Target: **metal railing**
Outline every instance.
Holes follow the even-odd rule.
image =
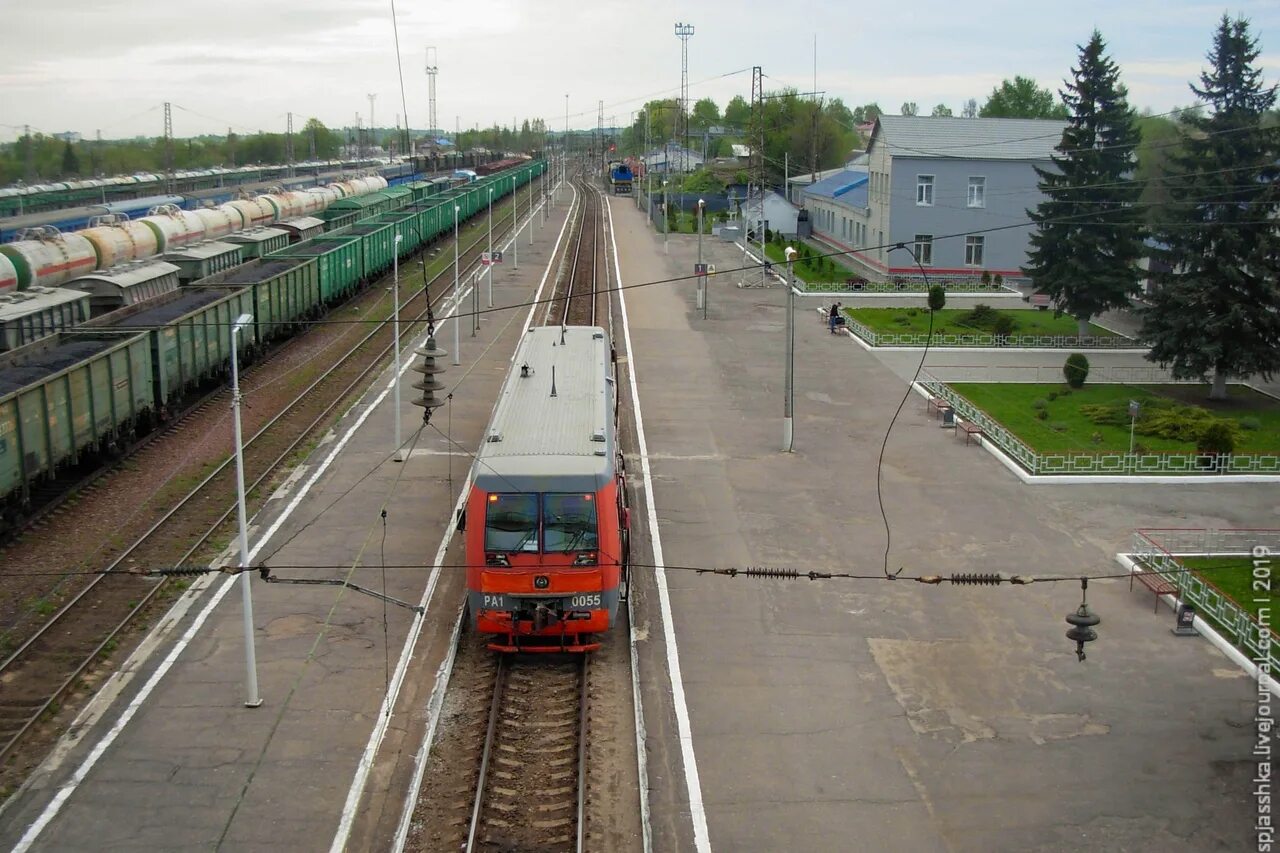
[[[918,382],[931,396],[945,400],[959,418],[978,426],[986,437],[1029,473],[1035,475],[1155,475],[1166,474],[1196,476],[1239,474],[1280,474],[1280,454],[1204,454],[1196,452],[1178,453],[1131,453],[1115,451],[1076,451],[1042,452],[1034,449],[996,419],[970,401],[945,382],[925,372]]]
[[[879,293],[923,296],[927,295],[928,289],[922,281],[911,281],[898,284],[891,282],[869,282],[851,283],[847,281],[829,282],[807,282],[797,279],[797,289],[818,293],[825,293],[855,296],[859,294],[868,294]],[[943,279],[938,281],[931,280],[931,284],[942,284],[947,294],[982,294],[1000,297],[1020,296],[1018,290],[1002,285],[984,285],[979,282]]]
[[[1270,555],[1280,554],[1280,529],[1239,529],[1217,530],[1178,529],[1170,530],[1146,529],[1134,531],[1130,557],[1140,569],[1156,573],[1177,588],[1179,598],[1194,605],[1198,615],[1209,617],[1231,642],[1255,663],[1268,661],[1272,674],[1280,670],[1280,641],[1269,625],[1265,625],[1235,602],[1212,581],[1184,565],[1181,558],[1193,556],[1238,556],[1254,559],[1255,548],[1266,548]]]
[[[930,347],[1013,347],[1057,349],[1145,349],[1147,345],[1134,339],[1118,335],[1114,336],[1024,335],[998,335],[987,333],[944,334],[935,332],[931,337],[925,333],[907,332],[878,332],[849,317],[848,328],[872,346],[923,346],[928,342]]]

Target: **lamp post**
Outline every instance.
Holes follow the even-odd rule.
[[[238,357],[237,342],[238,332],[253,322],[253,314],[241,314],[234,322],[231,331],[232,402],[235,448],[237,499],[237,515],[243,609],[243,621],[245,644],[247,698],[244,703],[246,707],[259,707],[262,703],[258,690],[256,667],[256,654],[253,631],[253,620],[249,565],[249,552],[244,474],[242,433],[240,413],[241,397],[238,379]]]
[[[460,365],[460,298],[459,275],[459,219],[460,209],[459,205],[454,205],[455,245],[454,271],[455,275],[453,300],[455,309],[454,326],[453,365]]]
[[[569,93],[565,93],[565,130],[562,162],[561,183],[567,185],[567,178],[569,139]],[[570,199],[572,198],[572,194],[570,194]]]
[[[702,269],[703,260],[702,233],[705,201],[700,198],[697,203],[698,247],[698,257],[697,262],[700,269]],[[703,318],[706,319],[706,277],[705,273],[698,277],[697,298],[698,307],[703,310]]]
[[[528,193],[530,220],[528,232],[529,234],[529,243],[532,247],[534,240],[533,213],[534,208],[532,179],[527,183]]]
[[[1128,408],[1131,419],[1131,426],[1129,448],[1129,455],[1132,456],[1135,442],[1134,438],[1136,423],[1136,419],[1140,411],[1140,403],[1136,400],[1130,400]]]
[[[784,427],[782,449],[786,453],[793,451],[794,377],[794,285],[793,263],[798,251],[789,245],[785,250],[785,254],[788,271],[786,316],[785,330],[786,338],[785,380],[784,385]]]
[[[489,254],[488,279],[487,307],[492,308],[493,304],[492,280],[493,270],[493,243],[492,210],[493,190],[491,186],[488,190],[488,248]]]
[[[662,212],[664,228],[664,251],[669,253],[668,239],[669,231],[669,216],[667,188],[668,184],[668,180],[664,178],[662,185],[663,187],[663,197]]]
[[[399,248],[403,238],[397,229],[394,239],[393,268],[393,356],[394,408],[393,414],[395,445],[393,460],[397,462],[403,462],[401,424],[399,415],[401,410],[400,334],[399,319],[398,268]]]

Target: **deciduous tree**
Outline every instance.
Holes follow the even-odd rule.
[[[1026,77],[1016,76],[1012,81],[1005,79],[1000,86],[995,88],[978,114],[982,117],[1044,118],[1059,118],[1064,119],[1068,117],[1067,106],[1055,100],[1051,90],[1040,88],[1035,81]]]

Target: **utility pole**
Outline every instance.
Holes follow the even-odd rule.
[[[288,167],[288,173],[289,177],[294,177],[294,140],[293,117],[292,112],[287,112],[287,130],[285,140],[285,150]]]
[[[761,248],[761,287],[768,285],[764,254],[765,234],[764,199],[766,181],[764,148],[765,132],[762,67],[754,66],[752,74],[752,107],[749,132],[747,137],[750,150],[751,171],[756,184],[760,199],[760,212],[757,233]],[[750,189],[748,188],[747,206],[750,207]],[[747,239],[744,231],[744,254]]]
[[[171,102],[164,102],[164,149],[166,184],[166,191],[172,195],[175,186],[173,140]]]
[[[604,107],[603,100],[599,100],[598,106],[597,143],[601,161],[600,166],[601,173],[603,173],[606,165],[605,155],[604,134],[604,115],[603,111]]]
[[[31,130],[29,124],[24,126],[24,139],[25,143],[24,162],[24,173],[26,182],[30,183],[35,179],[34,160],[34,146],[31,134]]]
[[[651,124],[650,126],[651,110],[647,105],[645,111],[645,145],[643,161],[645,165],[647,216],[652,222],[652,173],[649,161]]]
[[[368,97],[370,104],[370,120],[369,131],[370,155],[376,157],[377,140],[376,137],[376,126],[374,118],[374,108],[376,97],[376,93],[369,93]]]
[[[689,127],[688,120],[689,100],[688,83],[688,41],[694,34],[695,29],[693,25],[676,22],[675,27],[675,34],[681,41],[681,86],[679,123],[674,128],[679,137],[683,125],[682,171],[688,172],[688,164],[687,160]]]
[[[438,71],[437,58],[437,49],[429,45],[426,49],[426,63],[425,72],[428,78],[429,98],[429,133],[434,137],[439,135],[441,131],[438,125],[437,116],[437,105],[436,80]]]

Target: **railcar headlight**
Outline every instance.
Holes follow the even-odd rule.
[[[548,589],[550,585],[550,580],[548,576],[543,575],[539,575],[534,577],[534,587],[541,590]]]

